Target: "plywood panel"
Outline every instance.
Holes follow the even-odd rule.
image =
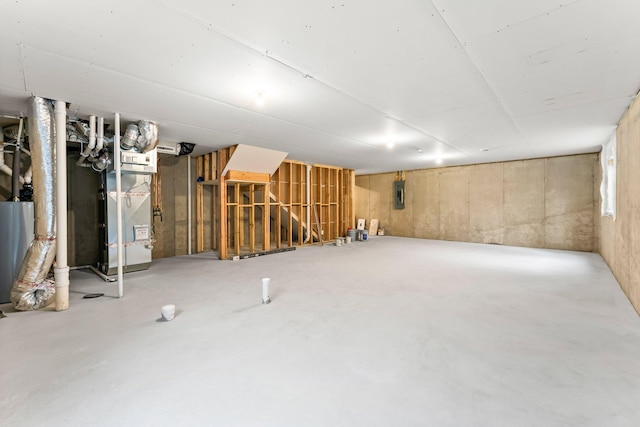
[[[264,148],[240,144],[236,146],[232,156],[228,160],[223,170],[222,175],[226,174],[230,170],[234,170],[261,173],[270,175],[275,172],[286,157],[288,153]]]

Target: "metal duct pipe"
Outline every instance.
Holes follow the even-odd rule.
[[[125,132],[120,144],[120,147],[125,150],[129,150],[133,148],[136,144],[139,136],[139,129],[136,124],[130,123],[132,124],[127,125]],[[118,133],[115,134],[119,137]]]
[[[92,152],[95,147],[96,143],[96,117],[92,115],[90,119],[89,142],[86,148],[81,154],[79,159],[77,160],[76,165],[85,167],[89,167],[91,165],[85,161]]]
[[[56,230],[58,238],[56,249],[56,266],[54,270],[55,284],[55,307],[56,311],[62,311],[68,309],[69,305],[69,270],[67,258],[67,180],[66,123],[66,102],[57,100],[55,104],[56,167]]]
[[[142,120],[138,122],[138,126],[139,136],[135,142],[135,149],[140,152],[143,153],[150,151],[156,147],[158,143],[158,127],[156,123],[148,121]]]
[[[46,278],[55,256],[56,237],[55,232],[55,206],[54,169],[55,159],[53,119],[53,112],[50,102],[40,97],[33,97],[29,106],[29,119],[32,161],[36,166],[34,170],[34,187],[35,237],[26,254],[19,272],[11,291],[11,300],[16,310],[36,310],[46,306],[52,301],[55,291],[54,283]]]

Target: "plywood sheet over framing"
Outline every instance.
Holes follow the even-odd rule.
[[[238,144],[235,149],[231,157],[228,161],[221,175],[225,176],[229,170],[247,172],[251,173],[272,175],[275,172],[286,157],[288,153],[274,150],[240,144]]]
[[[206,224],[214,224],[216,228],[213,232],[214,250],[218,250],[221,260],[258,252],[312,244],[344,235],[348,227],[354,227],[353,200],[355,180],[354,171],[335,167],[320,165],[311,165],[289,160],[282,161],[272,173],[245,171],[234,169],[252,167],[246,164],[229,167],[241,146],[235,146],[220,150],[212,155],[198,160],[198,176],[204,177],[197,187],[204,189],[209,185],[213,185],[214,208],[211,214],[214,219],[208,220],[202,209],[203,201],[198,201],[198,224],[202,224],[198,229],[199,242],[206,233]],[[312,225],[312,213],[315,208],[318,217],[316,230]],[[199,250],[205,249],[199,244]]]

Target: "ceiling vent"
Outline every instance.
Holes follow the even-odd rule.
[[[158,153],[174,155],[178,155],[178,151],[179,149],[178,144],[174,143],[159,143],[157,146],[157,151]]]

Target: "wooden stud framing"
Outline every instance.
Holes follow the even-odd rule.
[[[225,177],[220,172],[218,175],[218,211],[220,219],[219,223],[220,225],[216,231],[218,235],[218,251],[220,259],[226,259],[228,255],[228,245],[227,232],[228,224],[227,217],[228,219],[227,206],[227,185]],[[224,154],[227,150],[219,150],[217,158],[217,171],[223,171],[228,160]]]
[[[220,259],[226,259],[231,256],[276,248],[299,246],[316,242],[327,241],[346,234],[346,228],[354,226],[353,199],[355,184],[355,175],[353,171],[324,165],[313,165],[308,181],[305,163],[285,160],[272,176],[244,171],[228,171],[227,176],[219,176],[218,172],[223,170],[236,147],[230,147],[211,154],[196,157],[197,176],[202,178],[196,191],[197,252],[204,251],[205,224],[211,223],[213,248],[218,250]],[[203,185],[213,185],[213,207],[210,221],[205,217]],[[307,187],[311,193],[312,204],[306,202]],[[305,236],[309,232],[312,237],[309,242],[305,242]],[[311,209],[311,219],[307,215],[307,209]]]

